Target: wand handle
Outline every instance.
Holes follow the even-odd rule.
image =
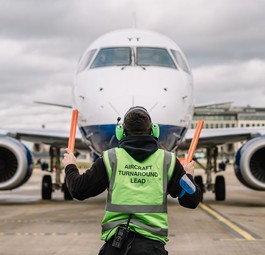
[[[72,114],[72,118],[71,122],[69,138],[68,143],[68,149],[69,149],[73,152],[74,152],[75,142],[76,132],[78,116],[78,111],[77,109],[73,109]]]
[[[192,161],[194,153],[196,149],[198,142],[199,138],[204,122],[203,120],[199,120],[196,127],[194,135],[189,148],[187,157],[186,159],[187,163],[190,163]]]

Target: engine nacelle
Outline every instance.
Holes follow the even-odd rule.
[[[0,136],[0,190],[11,190],[16,188],[20,186],[26,182],[30,178],[33,169],[32,158],[31,154],[27,147],[19,141],[13,138],[5,136]]]
[[[234,166],[236,175],[240,182],[246,186],[252,189],[257,190],[265,190],[265,136],[261,136],[251,140],[246,143],[240,148],[236,154],[236,157]]]

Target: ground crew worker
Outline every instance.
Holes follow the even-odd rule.
[[[194,181],[194,162],[184,164],[184,169],[174,154],[158,148],[159,126],[152,123],[150,116],[145,108],[139,106],[130,108],[124,117],[123,124],[118,124],[116,128],[116,135],[120,146],[104,152],[102,157],[96,160],[90,169],[80,175],[76,165],[76,159],[72,152],[67,148],[63,161],[65,168],[66,180],[69,190],[73,197],[79,200],[83,200],[97,195],[108,189],[105,215],[102,221],[102,232],[101,239],[105,241],[99,253],[101,255],[115,255],[168,254],[164,247],[168,240],[167,194],[169,194],[174,198],[178,197],[179,205],[189,208],[196,208],[200,201],[201,191]]]

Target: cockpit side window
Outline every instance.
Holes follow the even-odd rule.
[[[169,53],[167,50],[168,49],[161,48],[141,47],[137,47],[137,59],[136,61],[137,65],[146,66],[156,66],[172,68],[176,69],[176,66]]]
[[[131,63],[131,51],[129,47],[115,47],[111,48],[104,48],[100,49],[97,55],[90,68],[94,68],[110,66],[121,66],[130,65]]]
[[[78,65],[77,72],[78,73],[84,71],[87,66],[88,66],[94,55],[96,51],[96,49],[94,49],[89,51],[82,57],[81,58],[81,59]]]
[[[171,50],[172,54],[174,57],[177,63],[181,69],[185,72],[186,72],[190,74],[191,72],[186,61],[182,56],[180,52],[175,50]]]

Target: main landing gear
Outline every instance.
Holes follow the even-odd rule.
[[[59,147],[51,146],[50,149],[50,170],[47,169],[46,171],[53,172],[55,172],[55,181],[53,184],[52,180],[52,176],[47,174],[43,176],[42,183],[42,199],[45,200],[51,200],[52,198],[52,193],[56,190],[61,190],[64,194],[64,199],[67,200],[71,200],[73,199],[70,193],[66,184],[65,179],[63,184],[61,181],[61,173],[62,171],[60,161],[60,149]]]
[[[226,197],[225,177],[218,175],[215,177],[215,181],[213,184],[212,179],[212,173],[218,174],[217,173],[219,172],[217,168],[217,161],[218,151],[217,147],[210,147],[208,148],[207,149],[207,160],[206,167],[200,163],[197,159],[194,159],[199,166],[203,169],[205,170],[206,176],[206,183],[203,183],[203,179],[202,176],[195,176],[195,181],[200,188],[202,192],[201,193],[201,201],[203,201],[203,194],[207,191],[211,191],[215,193],[215,197],[216,201],[224,201]]]

